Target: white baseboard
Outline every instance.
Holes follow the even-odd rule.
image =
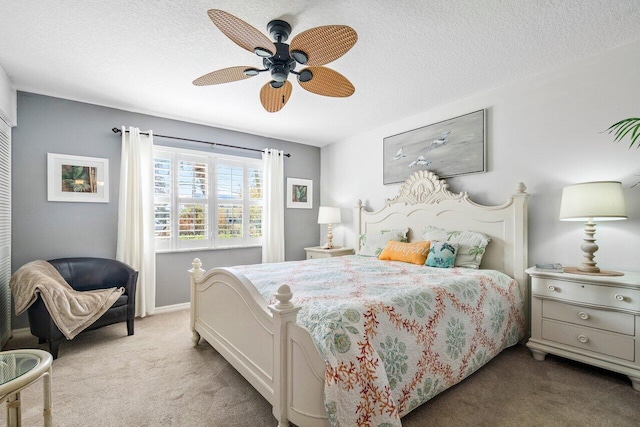
[[[182,310],[186,310],[190,308],[190,303],[188,302],[186,303],[182,303],[159,307],[155,308],[154,314],[160,314],[173,312]],[[12,338],[22,338],[31,336],[30,327],[12,330]]]
[[[188,303],[183,303],[170,305],[166,306],[158,307],[155,308],[154,314],[159,314],[172,312],[189,309],[190,307],[190,302],[186,302]]]

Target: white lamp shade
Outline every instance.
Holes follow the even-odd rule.
[[[320,206],[319,209],[318,220],[318,224],[337,224],[341,222],[340,208],[336,207],[324,207]]]
[[[587,221],[590,217],[595,221],[627,219],[627,212],[621,182],[605,181],[603,182],[589,182],[572,185],[563,188],[560,212],[560,220],[575,221]]]

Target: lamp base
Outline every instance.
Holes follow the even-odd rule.
[[[332,242],[333,237],[332,230],[332,224],[330,223],[329,222],[328,227],[327,242],[320,248],[325,249],[332,249],[335,247],[334,246]]]
[[[564,272],[567,273],[584,275],[599,276],[624,276],[624,273],[615,271],[607,270],[601,270],[598,272],[588,272],[582,271],[577,267],[564,267]]]

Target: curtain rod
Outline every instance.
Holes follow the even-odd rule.
[[[162,135],[158,134],[154,134],[155,137],[159,137],[164,138],[178,140],[193,142],[208,144],[214,147],[218,146],[239,149],[252,151],[259,152],[263,153],[263,150],[251,148],[244,147],[212,142],[192,139],[177,137]],[[115,127],[111,129],[115,133],[122,133],[122,130]],[[287,157],[291,157],[291,153],[284,153],[283,155]],[[149,133],[139,132],[144,135],[148,135]],[[129,131],[127,130],[124,132],[129,133]]]

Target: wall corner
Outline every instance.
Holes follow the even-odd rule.
[[[17,93],[9,77],[0,64],[0,116],[9,126],[14,127],[17,125]]]

